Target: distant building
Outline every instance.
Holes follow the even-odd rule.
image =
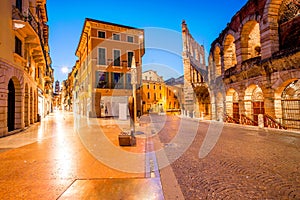
[[[1,1],[0,12],[0,75],[1,79],[0,88],[0,98],[1,96],[0,111],[0,137],[11,134],[11,132],[17,129],[22,129],[38,121],[52,110],[53,78],[53,70],[51,66],[50,50],[48,42],[49,34],[49,29],[47,23],[48,19],[46,5],[46,0],[22,0],[8,1]]]
[[[165,84],[172,86],[176,85],[180,85],[179,86],[184,84],[184,75],[181,76],[177,78],[171,78],[165,81]]]
[[[158,72],[151,70],[149,70],[142,73],[142,83],[143,81],[142,90],[142,112],[145,113],[153,112],[156,113],[162,113],[174,111],[178,111],[180,107],[180,104],[177,95],[180,91],[178,88],[177,90],[175,86],[167,86],[164,82],[163,78],[156,73]]]
[[[60,82],[57,80],[55,83],[55,93],[58,94],[59,94],[60,90]]]
[[[86,18],[84,24],[77,49],[75,53],[78,59],[69,78],[73,84],[73,111],[81,115],[91,117],[118,116],[119,112],[120,104],[128,104],[128,97],[132,95],[131,74],[131,67],[133,56],[135,58],[137,70],[137,88],[141,87],[142,59],[144,52],[144,30],[128,26],[92,19]],[[137,110],[141,110],[141,95],[138,91],[137,96]]]

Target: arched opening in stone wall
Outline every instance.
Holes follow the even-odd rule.
[[[253,85],[248,86],[248,87],[245,92],[244,103],[246,113],[245,111],[246,118],[247,117],[251,119],[255,122],[258,123],[258,116],[259,114],[263,114],[265,113],[264,106],[264,100],[263,93],[260,87],[257,85],[251,84]]]
[[[237,92],[232,88],[231,88],[227,91],[226,96],[226,111],[227,115],[228,115],[233,118],[236,122],[239,122],[240,115],[239,114],[239,97]]]
[[[230,34],[228,34],[225,39],[224,44],[224,70],[226,70],[232,67],[237,64],[236,53],[236,49],[234,41],[235,41],[234,37]]]
[[[215,74],[216,76],[220,76],[221,74],[221,57],[220,52],[221,52],[219,47],[217,46],[216,45],[214,52],[214,58],[215,70]]]
[[[196,87],[195,86],[194,91],[198,102],[199,108],[200,117],[206,119],[211,119],[211,110],[210,95],[209,91],[207,87],[203,85],[201,85]]]
[[[241,34],[241,45],[242,57],[242,61],[248,60],[248,59],[256,57],[261,55],[261,49],[260,36],[260,32],[259,23],[256,21],[250,20],[252,21],[249,21],[243,26]]]
[[[8,85],[8,89],[7,106],[7,122],[8,132],[13,131],[15,128],[15,87],[13,82],[12,79],[10,79]]]
[[[29,126],[30,122],[29,124],[29,92],[28,85],[26,82],[25,87],[25,97],[24,112],[24,122],[25,126]]]
[[[16,77],[12,77],[9,81],[8,84],[8,88],[7,107],[7,122],[8,132],[13,130],[18,129],[22,127],[21,118],[22,120],[22,95],[21,86],[19,81]]]
[[[300,130],[300,79],[298,79],[289,84],[283,91],[282,94],[282,99],[281,103],[282,107],[282,124],[289,129],[295,129]]]

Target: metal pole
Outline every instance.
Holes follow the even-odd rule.
[[[134,111],[133,126],[133,131],[135,134],[135,126],[136,120],[137,110],[136,101],[137,103],[136,98],[136,84],[133,84],[133,97],[134,103],[133,101],[134,107]]]
[[[136,115],[136,109],[137,111],[136,104],[136,92],[137,78],[137,74],[136,67],[135,58],[133,55],[132,59],[131,72],[131,83],[133,87],[132,86],[133,92],[132,90],[133,94],[133,101],[134,107],[133,112],[134,110],[133,117],[133,135],[135,131]]]

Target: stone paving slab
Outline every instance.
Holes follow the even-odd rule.
[[[145,192],[150,194],[146,186],[148,184],[153,185],[152,197],[156,197],[155,193],[159,194],[157,199],[162,199],[161,183],[157,179],[145,179],[145,137],[139,137],[136,147],[120,147],[117,142],[119,127],[112,121],[106,121],[101,125],[102,137],[107,139],[112,146],[120,151],[141,155],[139,159],[133,159],[134,167],[138,166],[141,170],[136,173],[128,171],[122,171],[117,168],[113,168],[95,157],[91,153],[91,149],[86,148],[83,142],[75,130],[73,114],[67,112],[51,113],[40,123],[35,124],[23,132],[0,139],[0,146],[4,151],[0,153],[0,199],[56,199],[74,183],[78,180],[119,180],[118,187],[120,193],[123,193],[123,185],[125,190],[128,186],[125,185],[127,179],[132,180],[132,187],[138,188],[139,184],[143,185],[141,195]],[[99,128],[85,122],[83,128],[85,137],[88,137],[89,141],[98,141],[90,136],[95,136],[99,138]],[[116,157],[111,156],[116,162],[127,161],[126,157],[115,154]],[[96,189],[93,193],[97,193]]]
[[[161,186],[160,179],[156,178],[138,179],[130,178],[128,179],[104,179],[76,180],[59,198],[60,200],[69,199],[96,199],[119,200],[143,200],[141,199],[150,200],[162,200],[164,199]]]

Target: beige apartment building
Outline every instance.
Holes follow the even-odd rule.
[[[144,30],[132,27],[93,19],[86,18],[83,27],[78,46],[75,53],[78,59],[72,72],[72,80],[74,89],[72,90],[73,94],[73,111],[83,116],[92,117],[119,116],[120,107],[124,108],[124,105],[128,103],[128,97],[132,95],[131,75],[131,66],[133,57],[135,58],[137,71],[137,88],[141,87],[142,57],[144,54]],[[137,90],[137,110],[141,110],[141,97],[140,90]]]
[[[48,34],[46,0],[20,0],[8,1],[1,1],[0,12],[0,104],[0,137],[6,135],[13,134],[15,130],[24,128],[36,122],[50,112],[52,108],[52,96],[53,70],[51,67],[51,61],[49,53]]]

